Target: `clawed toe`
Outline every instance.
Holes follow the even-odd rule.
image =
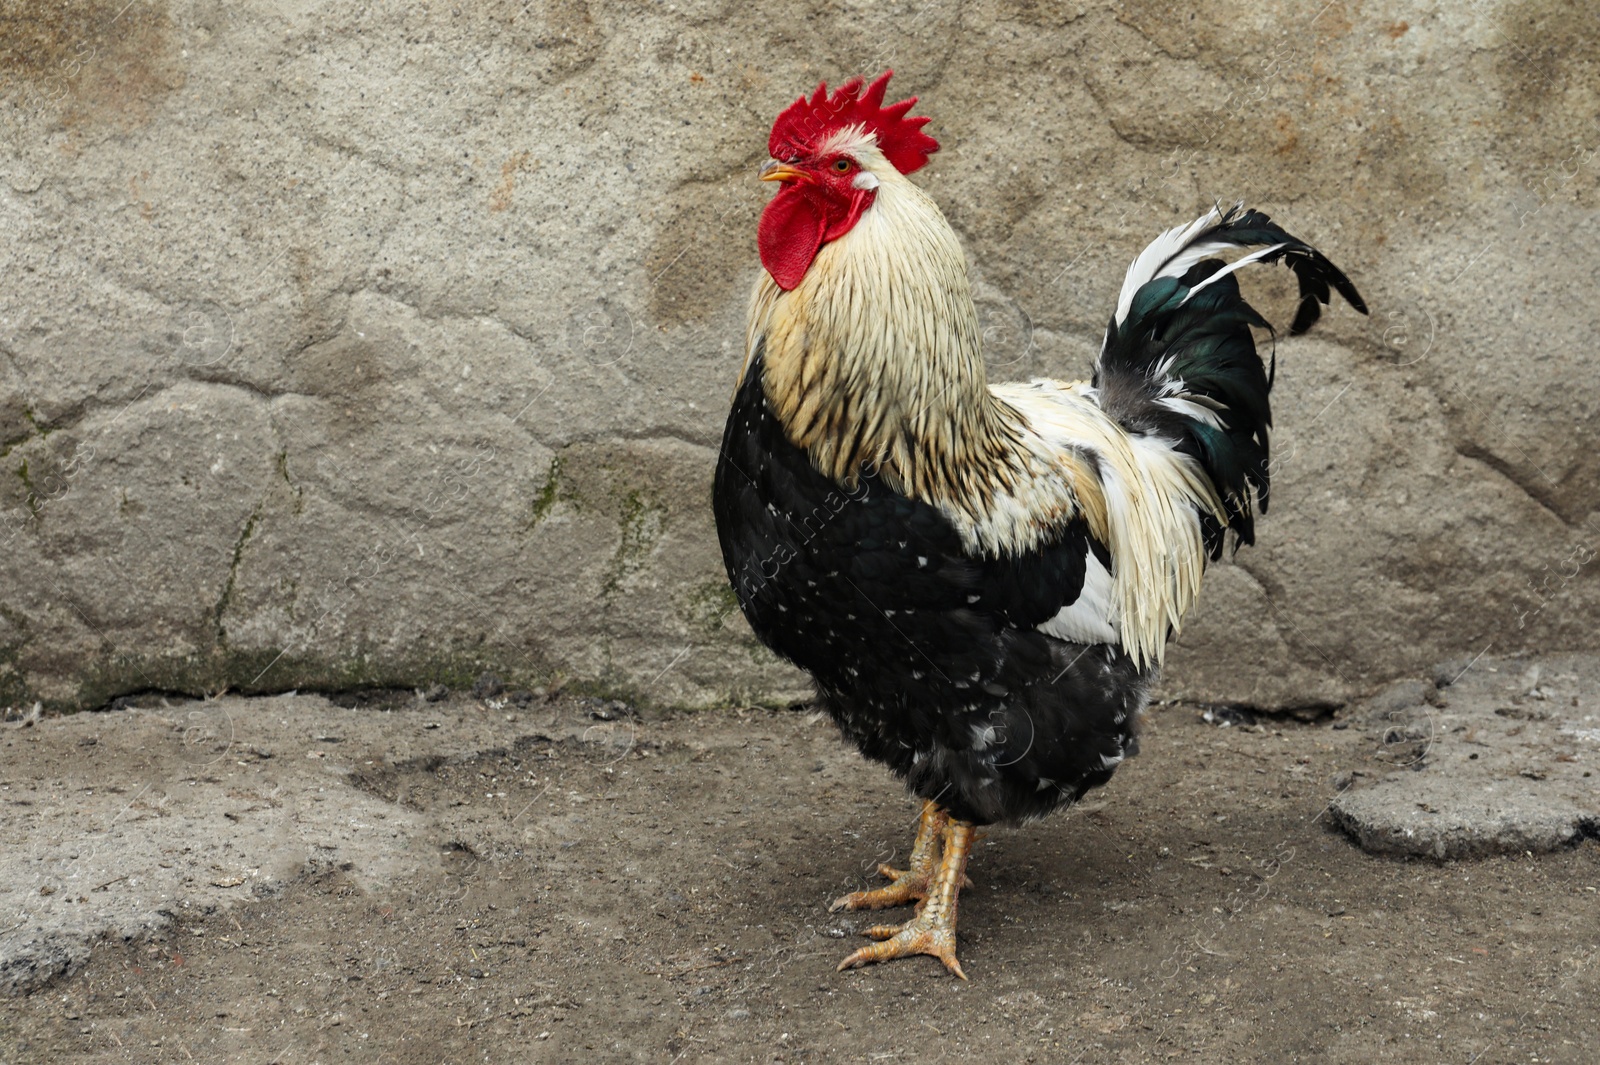
[[[957,902],[961,886],[967,882],[964,872],[974,828],[965,822],[947,821],[943,828],[943,852],[930,875],[899,874],[894,883],[878,891],[856,893],[837,900],[834,908],[870,908],[873,904],[892,905],[878,900],[909,895],[919,900],[915,917],[901,925],[880,925],[869,927],[863,934],[877,942],[856,951],[839,963],[839,971],[923,953],[938,958],[953,975],[967,979],[955,955]],[[922,881],[915,892],[910,889],[913,878]],[[884,867],[885,875],[895,871]]]
[[[879,942],[861,948],[842,961],[838,967],[839,972],[883,961],[925,954],[939,959],[949,972],[963,980],[967,979],[955,954],[955,929],[953,920],[929,920],[919,916],[901,926],[875,926],[865,933]]]

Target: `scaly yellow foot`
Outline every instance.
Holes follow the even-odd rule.
[[[877,873],[893,882],[882,888],[850,893],[835,900],[830,907],[830,912],[845,910],[880,909],[922,900],[926,897],[930,881],[938,862],[938,842],[949,816],[932,801],[926,801],[920,816],[918,828],[906,871],[895,869],[886,864],[879,865]]]
[[[955,955],[957,902],[970,849],[975,837],[974,825],[945,816],[942,854],[917,915],[901,926],[875,926],[867,931],[867,936],[880,941],[850,954],[837,968],[841,971],[877,962],[926,953],[938,958],[950,972],[963,979],[967,979]]]

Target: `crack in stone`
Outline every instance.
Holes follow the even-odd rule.
[[[1236,557],[1232,560],[1231,564],[1256,584],[1265,599],[1272,605],[1285,599],[1285,589],[1280,581],[1268,574],[1258,573],[1251,563],[1242,561]]]
[[[1482,464],[1501,476],[1567,528],[1575,528],[1579,523],[1578,519],[1566,516],[1551,490],[1541,489],[1533,478],[1520,472],[1509,462],[1476,442],[1456,443],[1454,450],[1461,457]],[[1549,479],[1541,471],[1539,476]]]
[[[223,619],[233,596],[238,572],[245,548],[252,537],[260,519],[265,502],[264,497],[256,505],[247,519],[234,546],[225,583],[212,613],[212,620],[217,647],[227,649],[227,637]]]

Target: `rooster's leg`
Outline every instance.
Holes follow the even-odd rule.
[[[929,884],[938,863],[940,838],[949,815],[934,802],[925,801],[906,870],[898,870],[884,863],[878,867],[878,874],[892,881],[889,885],[877,889],[850,893],[835,900],[830,907],[830,912],[845,910],[880,909],[922,900],[927,896]]]
[[[881,941],[853,953],[838,966],[839,970],[859,967],[870,963],[919,954],[929,954],[939,959],[949,971],[962,979],[966,978],[955,955],[957,904],[969,851],[975,837],[975,827],[969,823],[947,818],[943,833],[943,851],[921,907],[915,917],[901,926],[880,926],[868,930],[866,935]]]

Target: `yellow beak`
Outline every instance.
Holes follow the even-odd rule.
[[[779,181],[783,182],[792,181],[811,182],[812,178],[808,173],[775,159],[767,162],[760,170],[758,174],[759,179],[763,181]]]

